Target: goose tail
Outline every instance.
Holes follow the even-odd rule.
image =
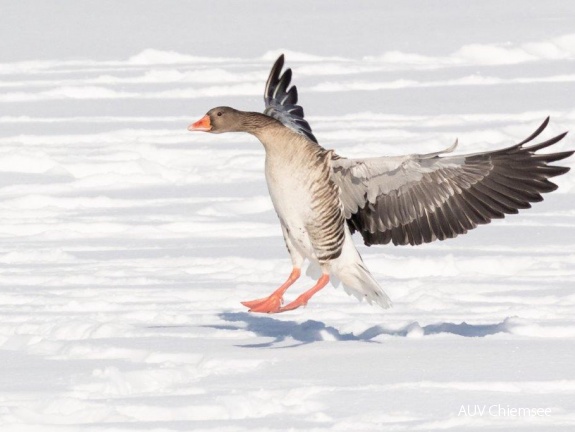
[[[364,299],[370,304],[376,304],[385,309],[389,308],[393,305],[391,300],[366,267],[353,243],[349,230],[346,229],[346,237],[341,255],[330,263],[330,273],[341,281],[344,289],[348,294],[354,296],[360,300]]]

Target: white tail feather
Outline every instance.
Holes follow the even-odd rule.
[[[336,273],[337,277],[341,280],[345,291],[350,295],[354,296],[360,300],[364,299],[370,304],[374,303],[384,308],[389,308],[392,304],[391,300],[388,296],[362,263],[347,267],[341,270]]]
[[[351,235],[346,226],[346,237],[340,257],[330,262],[330,273],[338,278],[343,285],[344,289],[349,295],[353,295],[360,300],[365,299],[370,304],[375,303],[383,308],[387,308],[391,307],[392,303],[390,299],[365,266],[351,238]]]

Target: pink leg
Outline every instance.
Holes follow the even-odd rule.
[[[240,302],[245,306],[250,308],[250,312],[275,313],[274,312],[279,312],[282,301],[283,295],[288,288],[301,276],[301,269],[297,267],[294,267],[288,279],[275,291],[268,297],[251,301]]]
[[[280,308],[278,312],[283,312],[293,310],[298,308],[301,306],[305,306],[310,299],[314,295],[319,291],[326,286],[329,281],[329,275],[323,274],[314,286],[310,289],[302,294],[293,301],[285,306]]]

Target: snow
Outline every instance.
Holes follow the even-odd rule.
[[[417,247],[359,247],[367,265],[395,303],[389,311],[370,306],[330,286],[315,296],[306,308],[279,315],[249,314],[239,301],[266,296],[289,275],[291,265],[263,178],[264,149],[252,136],[191,134],[185,127],[219,104],[260,112],[264,81],[275,57],[284,52],[314,133],[322,144],[348,157],[435,152],[459,140],[458,152],[471,153],[507,146],[528,136],[548,114],[552,116],[545,138],[574,128],[575,6],[570,2],[446,2],[442,8],[427,2],[361,2],[353,10],[338,4],[294,2],[292,7],[264,2],[126,1],[121,4],[103,1],[60,4],[58,11],[39,1],[13,2],[0,21],[0,139],[0,431],[291,431],[458,430],[568,431],[575,429],[575,207],[575,172],[556,179],[560,187],[533,208],[451,240]],[[287,293],[289,301],[314,282],[305,275]],[[510,415],[510,409],[549,409],[547,416]],[[571,135],[554,147],[559,151],[575,148]],[[560,163],[575,168],[575,158]],[[485,406],[484,415],[470,415]]]

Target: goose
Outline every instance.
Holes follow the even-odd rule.
[[[306,305],[311,297],[332,281],[339,280],[348,294],[385,308],[391,307],[391,300],[366,267],[352,239],[352,233],[359,233],[367,246],[392,243],[396,245],[417,245],[452,238],[491,221],[530,207],[533,202],[543,201],[541,194],[555,190],[558,186],[547,179],[569,172],[569,168],[549,164],[570,157],[575,151],[538,154],[538,150],[551,146],[563,139],[567,132],[537,144],[526,146],[543,132],[549,122],[549,117],[526,139],[509,147],[493,151],[460,155],[445,155],[455,150],[458,141],[445,150],[433,153],[363,158],[345,158],[319,144],[299,104],[296,86],[290,86],[293,72],[288,68],[282,74],[284,59],[283,53],[273,65],[264,90],[264,113],[242,111],[226,106],[213,107],[201,119],[189,125],[188,130],[215,134],[233,132],[244,132],[253,135],[262,143],[265,150],[265,177],[273,205],[278,217],[293,268],[287,280],[268,297],[242,302],[251,312],[274,313],[290,311]],[[306,259],[322,271],[315,285],[284,306],[283,297],[287,289],[300,277],[302,265]]]

